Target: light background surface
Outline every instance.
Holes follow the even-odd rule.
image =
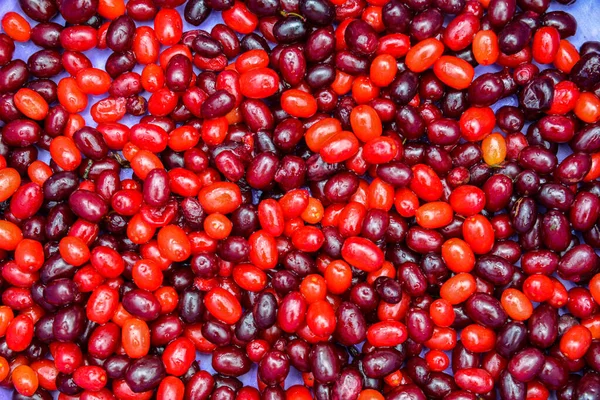
[[[586,41],[595,40],[600,41],[600,0],[578,0],[575,4],[568,6],[561,5],[553,1],[549,11],[562,10],[569,12],[576,18],[578,25],[577,34],[569,39],[577,48]],[[24,16],[30,23],[33,28],[37,23],[26,16],[22,11],[17,0],[0,0],[0,17],[10,11],[14,11]],[[94,67],[104,69],[106,59],[111,53],[110,49],[100,50],[93,50],[84,52],[92,62]],[[41,49],[30,42],[25,44],[21,43],[16,43],[14,58],[26,61],[30,55]],[[198,27],[188,24],[184,19],[184,31],[196,29],[202,29],[208,31],[217,23],[222,23],[220,12],[213,11],[207,20]],[[97,126],[88,112],[95,102],[107,96],[89,96],[88,107],[82,114],[90,126]],[[201,369],[214,373],[212,368],[210,355],[197,353],[197,359],[200,364]],[[257,387],[255,363],[249,372],[240,378],[246,385]],[[302,383],[300,373],[293,368],[285,383],[286,387]],[[517,105],[516,96],[502,100],[491,107],[496,109],[504,105]],[[486,72],[499,70],[501,68],[492,66],[493,67],[476,67],[476,75]],[[139,118],[128,115],[119,122],[128,125],[135,124]],[[0,400],[7,400],[11,398],[12,391],[0,388]],[[563,159],[569,152],[568,147],[563,145],[559,151],[559,159]],[[49,156],[46,151],[40,149],[40,159],[48,161]],[[131,170],[124,170],[121,174],[123,178],[131,176]],[[64,25],[64,19],[58,15],[53,21]],[[152,21],[147,22],[136,22],[137,26],[146,25],[152,26]],[[142,66],[137,65],[134,71],[141,73]],[[55,78],[58,79],[68,76],[65,72]],[[183,17],[183,5],[177,8]],[[196,73],[199,71],[194,66]],[[445,372],[452,373],[451,370]]]

